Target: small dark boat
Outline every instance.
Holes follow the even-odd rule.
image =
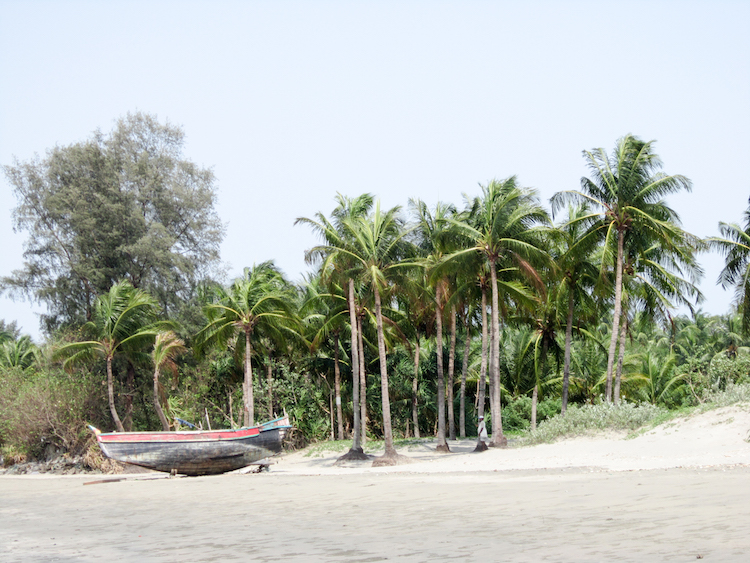
[[[288,415],[260,425],[232,430],[157,432],[122,432],[102,433],[92,426],[100,447],[105,455],[114,460],[159,471],[183,474],[192,476],[218,474],[242,468],[281,452],[283,438],[290,427]]]

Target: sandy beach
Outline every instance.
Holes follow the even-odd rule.
[[[436,454],[431,444],[418,444],[400,451],[414,462],[389,468],[372,468],[368,462],[335,465],[337,452],[284,454],[267,473],[169,479],[155,472],[118,476],[66,476],[36,475],[0,477],[0,561],[241,561],[694,561],[747,561],[750,551],[750,405],[721,409],[671,422],[632,438],[616,435],[581,438],[545,445],[472,453],[472,440],[450,442],[452,454]]]

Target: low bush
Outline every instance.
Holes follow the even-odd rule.
[[[530,431],[522,440],[523,445],[553,442],[564,437],[574,437],[604,431],[632,431],[648,423],[652,420],[668,412],[665,408],[646,403],[639,404],[622,402],[616,406],[608,403],[580,406],[573,404],[569,406],[565,416],[557,415],[540,423],[535,431]]]
[[[73,375],[60,372],[44,375],[12,368],[3,370],[0,376],[0,443],[3,448],[5,464],[12,460],[42,460],[64,452],[74,455],[84,454],[91,434],[85,423],[101,424],[106,403],[102,384],[86,374]]]

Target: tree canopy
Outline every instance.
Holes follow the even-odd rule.
[[[46,330],[91,320],[94,300],[119,280],[127,280],[135,287],[149,291],[169,315],[173,315],[191,298],[197,283],[217,268],[223,227],[214,209],[216,194],[215,177],[210,169],[200,167],[183,156],[184,133],[178,126],[160,123],[155,116],[135,112],[120,119],[108,135],[97,131],[87,140],[67,146],[57,146],[49,150],[44,158],[37,157],[27,162],[16,161],[3,169],[17,196],[18,204],[14,211],[14,229],[28,233],[25,247],[23,268],[0,280],[0,290],[46,304],[48,313],[42,318]]]

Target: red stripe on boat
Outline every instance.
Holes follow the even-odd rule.
[[[97,436],[98,441],[103,442],[183,442],[213,440],[228,440],[247,437],[260,434],[260,431],[258,427],[235,430],[164,432],[137,432],[111,433],[101,434]]]

